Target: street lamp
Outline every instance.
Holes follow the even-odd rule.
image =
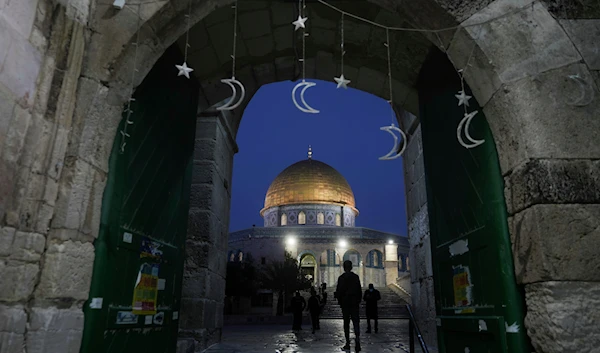
[[[388,242],[388,244],[392,245],[393,243],[394,245],[394,241],[390,239]]]
[[[288,236],[286,240],[286,244],[291,246],[296,245],[297,241],[295,237],[293,236]]]
[[[342,248],[346,248],[348,244],[347,245],[347,241],[342,239],[342,240],[339,241],[339,246]]]

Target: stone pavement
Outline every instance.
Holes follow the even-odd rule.
[[[260,325],[226,326],[223,330],[222,343],[209,347],[204,353],[319,353],[342,352],[341,348],[344,344],[343,328],[341,319],[333,319],[329,320],[321,320],[321,330],[312,335],[310,324],[304,324],[302,331],[294,334],[291,330],[291,325]],[[361,337],[362,353],[401,353],[408,352],[408,320],[390,320],[379,320],[379,334],[365,334],[366,328],[366,321],[361,319]],[[354,352],[354,337],[351,327],[352,352]],[[417,352],[421,349],[417,347]]]

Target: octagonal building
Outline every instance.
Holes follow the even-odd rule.
[[[297,259],[304,275],[311,279],[316,286],[326,283],[330,288],[335,286],[338,277],[343,271],[342,262],[349,259],[353,264],[353,271],[358,274],[364,288],[371,282],[377,287],[383,287],[396,282],[399,277],[405,277],[409,267],[408,255],[409,249],[407,238],[399,235],[355,226],[356,219],[359,215],[353,191],[344,176],[330,165],[312,158],[312,153],[309,148],[308,159],[297,162],[284,169],[272,182],[266,193],[264,207],[259,211],[264,220],[264,227],[254,227],[230,233],[228,261],[243,261],[245,256],[251,255],[256,266],[265,266],[275,261],[283,261],[286,250]]]

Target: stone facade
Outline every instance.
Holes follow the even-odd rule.
[[[356,216],[351,207],[334,205],[305,204],[307,205],[289,205],[272,207],[264,211],[263,217],[265,227],[275,227],[284,226],[281,219],[285,218],[287,225],[291,226],[298,225],[298,216],[300,212],[304,212],[305,216],[305,224],[313,226],[319,225],[330,226],[354,227]]]
[[[83,307],[88,293],[104,187],[108,171],[108,158],[124,104],[129,97],[134,61],[137,69],[132,85],[137,86],[163,52],[185,32],[188,0],[147,2],[127,1],[124,10],[114,10],[110,3],[93,0],[0,0],[0,319],[0,342],[3,352],[78,352],[83,326]],[[594,3],[518,0],[473,1],[427,0],[408,2],[397,0],[373,0],[350,4],[346,10],[388,25],[424,28],[455,28],[433,35],[408,32],[392,37],[394,102],[418,117],[417,91],[414,85],[422,62],[432,45],[445,50],[457,69],[470,65],[465,77],[487,118],[495,139],[505,181],[516,273],[527,294],[526,330],[537,352],[585,351],[598,345],[589,337],[598,337],[598,325],[585,324],[596,306],[598,256],[591,250],[598,238],[598,195],[597,161],[600,157],[599,93],[600,69],[597,50],[600,8]],[[189,255],[183,292],[189,316],[181,321],[180,351],[199,351],[218,339],[222,322],[217,300],[222,293],[226,250],[231,166],[235,149],[231,147],[243,112],[243,106],[232,115],[199,126],[198,157],[196,199],[190,212]],[[293,4],[267,0],[240,2],[241,39],[236,77],[245,83],[248,93],[246,103],[262,84],[298,78],[291,26]],[[217,39],[230,30],[230,0],[201,0],[193,2],[190,63],[202,85],[200,112],[222,101],[230,93],[218,80],[229,75],[229,42]],[[379,42],[383,31],[355,21],[347,26],[347,75],[354,87],[387,99],[385,51]],[[429,274],[427,251],[414,251],[428,248],[427,215],[419,185],[407,187],[413,280],[412,297],[422,321],[431,317],[433,282]],[[310,3],[311,44],[307,51],[307,77],[330,80],[340,72],[337,64],[336,25],[340,17],[323,12]],[[402,115],[401,124],[414,139],[418,118]],[[406,152],[406,174],[419,173],[417,159]],[[574,324],[564,320],[564,312],[571,312]],[[547,235],[562,246],[548,246]],[[501,16],[519,8],[519,14]]]

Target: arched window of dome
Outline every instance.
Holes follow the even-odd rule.
[[[320,211],[317,215],[317,224],[322,224],[320,225],[324,224],[324,214],[321,212]]]
[[[335,218],[335,222],[336,226],[341,226],[341,216],[340,214],[336,214]]]
[[[240,251],[238,255],[238,261],[241,262],[243,261],[243,252]]]
[[[286,226],[287,224],[287,216],[285,213],[281,215],[281,224],[282,226]]]
[[[306,225],[306,216],[304,211],[300,211],[298,215],[298,224],[304,225],[305,223]]]
[[[409,259],[408,255],[405,260],[406,260],[406,271],[409,272],[410,270],[410,266]]]
[[[229,260],[230,262],[234,262],[235,260],[235,254],[232,252],[230,252]]]

